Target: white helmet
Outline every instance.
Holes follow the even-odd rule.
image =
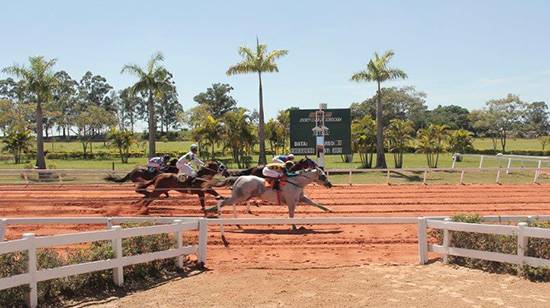
[[[295,159],[294,158],[294,156],[292,153],[288,155],[288,158],[291,160]]]
[[[198,145],[197,144],[193,144],[190,146],[190,150],[197,150],[198,149]]]

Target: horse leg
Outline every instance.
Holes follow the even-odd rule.
[[[199,198],[201,209],[204,213],[205,211],[205,193],[202,191],[200,191],[197,193]]]
[[[219,200],[225,198],[222,196],[217,192],[211,188],[210,188],[206,190],[207,193],[215,197],[215,199]]]
[[[306,204],[314,206],[324,211],[328,212],[332,212],[332,210],[331,209],[320,204],[310,199],[304,195],[302,195],[299,201]]]
[[[289,218],[294,218],[295,211],[296,205],[296,204],[293,199],[292,201],[288,202]],[[296,229],[296,225],[292,224],[292,230],[295,231]]]

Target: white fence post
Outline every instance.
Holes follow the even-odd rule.
[[[443,245],[445,250],[445,254],[443,256],[443,262],[446,264],[448,264],[448,259],[449,245],[450,247],[452,233],[451,233],[447,228],[443,230]],[[451,219],[449,218],[445,218],[444,220],[447,226],[451,221]]]
[[[419,260],[419,264],[426,264],[428,260],[427,247],[427,219],[422,217],[419,217],[417,226],[418,230],[418,242]]]
[[[4,241],[5,239],[6,232],[7,228],[7,219],[0,219],[0,242]]]
[[[524,266],[524,258],[527,251],[528,245],[528,237],[524,235],[525,231],[525,228],[529,225],[525,222],[521,222],[519,223],[518,224],[518,231],[517,240],[518,238],[517,247],[517,253],[520,260],[520,266]]]
[[[114,232],[115,236],[114,240],[112,241],[113,247],[114,256],[116,265],[113,269],[113,280],[116,286],[122,286],[124,282],[122,260],[123,256],[121,232],[122,229],[121,226],[113,226],[112,229],[116,231]]]
[[[176,249],[181,249],[183,246],[183,239],[182,241],[183,231],[182,233],[181,228],[182,220],[177,219],[179,220],[174,220],[174,222],[173,223],[179,227],[177,231],[175,232],[176,242]],[[180,255],[176,257],[176,267],[181,269],[182,267],[183,269],[183,257],[184,256]]]
[[[198,261],[200,265],[200,266],[204,267],[206,264],[207,252],[208,230],[208,220],[204,218],[200,218],[198,222],[199,232],[199,238],[198,257]]]
[[[464,183],[464,176],[465,172],[463,169],[461,172],[460,180],[460,184],[463,185]]]
[[[107,220],[106,224],[107,228],[108,229],[112,229],[113,224],[112,223],[112,219],[110,216]]]
[[[28,240],[28,272],[30,277],[29,286],[29,292],[27,300],[27,305],[32,308],[37,307],[38,303],[37,282],[36,274],[37,270],[37,261],[35,241],[35,233],[24,233],[23,236],[24,239]]]
[[[496,181],[497,184],[501,184],[500,178],[501,172],[500,166],[497,170]]]
[[[541,170],[540,171],[542,162],[540,159],[538,162],[537,170],[536,168],[535,173],[533,183],[537,184],[538,182],[538,178],[540,174]]]
[[[352,183],[352,170],[350,170],[349,173],[348,179],[348,183],[351,187]]]
[[[510,171],[512,160],[513,159],[509,158],[508,161],[507,167],[506,174],[509,174],[510,172]]]
[[[484,157],[482,154],[480,157],[479,169],[481,169],[483,164]]]
[[[423,184],[425,185],[427,184],[426,180],[427,182],[427,171],[428,173],[427,168],[425,171],[424,169],[423,178]]]
[[[387,173],[387,184],[390,185],[390,171],[388,168]]]

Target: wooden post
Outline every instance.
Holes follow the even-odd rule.
[[[349,170],[348,183],[351,187],[352,184],[352,170]]]
[[[501,184],[500,179],[501,170],[502,169],[498,168],[496,178],[496,182],[497,184]]]
[[[113,245],[114,258],[116,265],[113,269],[113,279],[114,283],[118,286],[122,286],[124,282],[123,271],[122,259],[123,255],[122,244],[122,239],[120,233],[122,229],[121,226],[113,226],[112,228],[115,232],[114,233],[116,238],[112,241]]]
[[[513,159],[509,158],[508,161],[507,167],[506,174],[509,174],[510,172],[510,171],[512,160]]]
[[[6,232],[7,228],[7,219],[3,218],[5,219],[0,219],[0,242],[4,241],[5,239]]]
[[[183,246],[183,241],[182,239],[183,233],[181,230],[182,220],[173,220],[173,224],[178,225],[179,229],[175,232],[176,242],[176,249],[181,249]],[[177,268],[183,268],[183,257],[184,256],[180,255],[176,257],[176,264]]]
[[[199,231],[199,238],[198,257],[198,261],[200,265],[204,267],[206,264],[207,253],[208,229],[208,220],[205,218],[201,218],[198,223]]]
[[[428,260],[427,247],[427,219],[422,217],[419,217],[417,226],[418,230],[418,244],[419,260],[419,264],[426,264]]]
[[[485,156],[481,155],[480,160],[479,169],[481,169],[483,164],[484,157]]]
[[[425,170],[424,169],[423,178],[423,184],[426,185],[427,185],[427,172],[429,171]]]
[[[115,168],[115,163],[113,160],[112,165],[112,169],[114,172]]]
[[[390,171],[388,168],[387,173],[387,184],[390,185]]]
[[[23,233],[23,239],[29,240],[28,257],[28,272],[30,277],[29,286],[29,292],[27,300],[27,305],[32,308],[37,307],[38,303],[37,280],[36,274],[37,270],[37,261],[35,241],[35,233]]]
[[[464,183],[464,176],[465,172],[463,169],[461,172],[460,180],[460,184],[463,185]]]
[[[451,238],[452,234],[447,228],[443,230],[444,235],[443,240],[443,245],[445,250],[445,254],[443,256],[443,262],[446,264],[448,264],[448,257],[449,247],[452,239]],[[450,223],[452,220],[449,218],[445,218],[444,220],[446,225]]]
[[[517,240],[518,238],[517,247],[517,253],[520,260],[520,273],[522,270],[522,268],[524,264],[524,258],[528,248],[528,237],[524,235],[525,229],[528,225],[526,222],[521,222],[519,223],[518,224],[518,231]]]

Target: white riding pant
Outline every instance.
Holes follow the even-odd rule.
[[[274,178],[280,178],[284,175],[282,173],[275,170],[264,167],[262,171],[262,174],[267,177]]]
[[[188,164],[183,164],[179,166],[179,172],[184,174],[187,176],[195,177],[196,175],[196,173],[192,167]]]

